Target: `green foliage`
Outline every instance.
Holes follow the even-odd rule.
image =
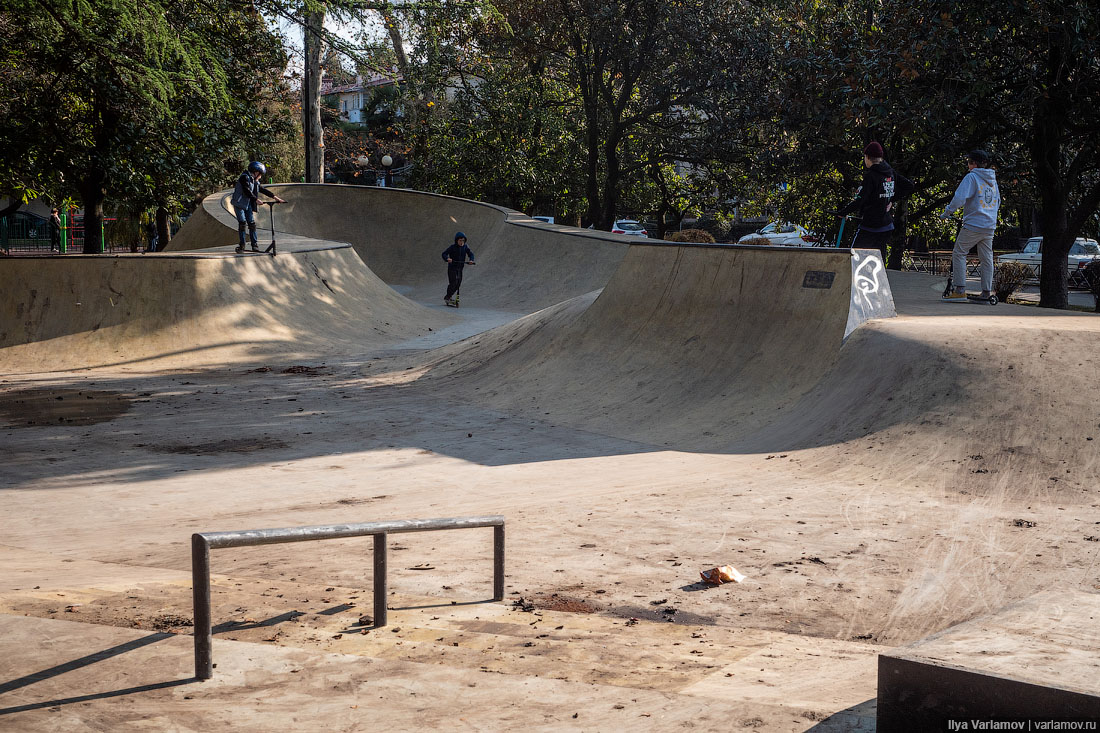
[[[256,152],[261,140],[277,130],[266,121],[277,117],[277,86],[267,81],[286,61],[276,39],[248,6],[223,1],[195,4],[174,0],[108,0],[65,2],[58,0],[15,0],[13,12],[4,14],[0,29],[0,75],[18,94],[0,104],[0,175],[27,188],[40,187],[53,199],[76,193],[83,202],[89,233],[85,250],[99,250],[97,222],[109,194],[115,206],[174,205],[193,199],[197,190],[223,180],[222,161],[235,153]]]
[[[520,208],[532,207],[569,215],[584,208],[587,219],[608,227],[619,211],[652,211],[679,219],[686,211],[714,204],[723,163],[715,155],[731,148],[745,104],[730,94],[747,76],[741,68],[751,63],[763,68],[767,47],[756,38],[759,34],[748,7],[695,0],[686,3],[556,0],[547,3],[501,0],[495,7],[450,5],[400,6],[394,9],[402,30],[414,42],[404,72],[405,114],[402,130],[415,165],[414,186],[489,198]]]

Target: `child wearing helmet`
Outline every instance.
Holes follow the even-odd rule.
[[[259,184],[259,180],[266,172],[266,168],[262,162],[252,161],[236,182],[231,202],[236,212],[238,227],[239,243],[235,251],[242,254],[245,250],[245,229],[247,225],[252,251],[259,252],[254,214],[258,210],[260,193],[273,198],[276,203],[285,203],[285,200]]]
[[[464,264],[474,265],[474,254],[468,246],[466,237],[463,232],[456,232],[453,244],[442,252],[442,259],[448,264],[448,278],[449,282],[444,300],[445,304],[452,307],[458,307],[458,293],[461,286]]]

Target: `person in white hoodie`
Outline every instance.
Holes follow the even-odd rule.
[[[952,199],[940,216],[945,220],[955,211],[961,208],[963,212],[962,226],[956,239],[952,255],[952,281],[953,289],[944,293],[943,300],[966,301],[966,259],[968,251],[976,245],[980,263],[980,272],[982,288],[981,298],[988,299],[991,291],[994,271],[993,240],[1000,202],[1000,195],[994,170],[989,167],[990,155],[982,150],[973,150],[968,155],[968,172],[959,185]]]

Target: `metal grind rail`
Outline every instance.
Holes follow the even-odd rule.
[[[192,535],[192,558],[195,658],[195,676],[199,679],[211,679],[213,670],[210,565],[210,550],[215,549],[366,536],[374,536],[373,567],[373,599],[375,628],[387,625],[387,534],[494,527],[494,601],[504,600],[504,517],[500,515],[470,517],[403,520],[347,524],[336,524],[286,528],[196,533]]]

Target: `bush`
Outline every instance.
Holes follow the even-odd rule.
[[[1027,265],[1017,262],[1003,262],[996,265],[993,280],[993,289],[998,299],[1002,302],[1007,302],[1008,298],[1028,279],[1033,276],[1031,270]]]
[[[705,231],[713,237],[712,242],[729,237],[730,223],[728,219],[717,217],[711,214],[705,214],[696,220],[694,228]]]
[[[695,243],[715,243],[715,238],[707,231],[700,229],[688,229],[675,232],[668,237],[668,241],[676,242]]]
[[[769,246],[772,243],[765,237],[754,237],[737,242],[739,243],[737,244],[748,245]]]

